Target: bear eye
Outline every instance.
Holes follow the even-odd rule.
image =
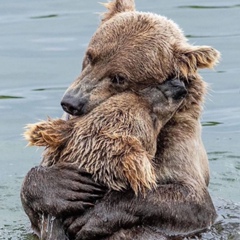
[[[125,78],[124,76],[117,74],[112,77],[111,78],[111,82],[114,84],[123,85],[124,84],[126,79]]]
[[[82,70],[83,70],[90,64],[92,64],[93,58],[91,54],[92,53],[87,53],[83,61],[82,66]]]
[[[93,58],[92,54],[88,52],[86,55],[86,61],[89,63],[87,64],[91,64],[93,60]]]

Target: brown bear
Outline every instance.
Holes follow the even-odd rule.
[[[43,146],[47,147],[41,165],[48,166],[65,163],[73,164],[91,174],[96,182],[101,183],[110,189],[118,191],[127,189],[129,184],[137,196],[139,192],[145,195],[145,190],[154,188],[156,185],[156,176],[152,163],[152,159],[156,152],[156,145],[157,137],[161,129],[167,122],[178,108],[182,102],[186,94],[186,90],[182,82],[175,78],[155,87],[148,87],[141,90],[137,94],[133,92],[125,92],[111,97],[87,114],[81,117],[76,117],[66,121],[61,119],[44,121],[33,124],[29,124],[25,133],[25,138],[29,141],[29,145],[36,146]]]
[[[198,68],[211,68],[218,62],[220,54],[213,48],[206,46],[194,46],[189,44],[183,33],[174,22],[156,14],[135,11],[134,0],[114,0],[106,4],[108,11],[103,17],[102,22],[90,41],[83,64],[82,73],[66,92],[62,101],[62,107],[68,114],[77,116],[86,114],[112,96],[120,94],[130,89],[135,92],[139,92],[143,86],[149,86],[164,82],[169,79],[177,78],[185,83],[188,93],[182,105],[164,127],[158,137],[156,154],[153,160],[158,181],[156,189],[147,192],[146,197],[137,196],[130,190],[123,192],[111,191],[106,193],[103,198],[96,202],[93,208],[84,211],[85,204],[91,202],[90,193],[98,191],[90,180],[87,194],[84,176],[68,169],[54,167],[48,168],[34,168],[27,175],[23,184],[21,195],[23,205],[30,218],[34,222],[34,214],[39,210],[61,216],[65,227],[70,239],[143,239],[160,239],[166,236],[179,235],[187,235],[207,228],[212,225],[216,217],[216,213],[207,189],[209,181],[209,170],[207,156],[201,138],[201,128],[200,119],[206,87],[205,83],[197,72]],[[67,182],[58,176],[60,174],[70,176],[75,187],[70,191]],[[54,175],[56,179],[49,187],[48,182]],[[64,194],[64,190],[68,189],[72,194]],[[74,179],[79,178],[79,183]],[[51,198],[47,197],[51,192]]]
[[[156,185],[156,177],[152,160],[156,152],[156,145],[157,137],[161,129],[171,117],[181,104],[187,92],[182,82],[177,79],[173,79],[153,87],[147,87],[143,89],[137,94],[133,92],[125,92],[111,97],[87,114],[81,117],[76,117],[66,121],[61,119],[44,121],[27,125],[27,129],[24,135],[29,142],[29,146],[45,146],[46,148],[41,166],[45,166],[60,165],[64,163],[71,164],[83,169],[92,174],[94,180],[105,185],[110,189],[118,191],[127,189],[129,184],[137,196],[139,192],[145,195],[145,189],[153,189]],[[51,223],[52,218],[49,216],[42,216],[41,225],[37,234],[43,239],[65,239],[63,228],[57,218]],[[47,230],[49,224],[52,224],[51,231]]]

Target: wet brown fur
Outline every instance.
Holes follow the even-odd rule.
[[[108,11],[104,16],[101,24],[92,38],[88,47],[83,64],[83,71],[79,77],[69,88],[64,95],[66,96],[70,95],[76,98],[82,98],[88,100],[81,112],[84,114],[90,111],[102,102],[106,101],[109,97],[131,89],[137,92],[141,90],[143,86],[147,86],[163,82],[170,78],[181,78],[185,83],[189,93],[185,99],[184,103],[171,120],[164,128],[159,136],[158,141],[157,153],[155,157],[155,161],[158,171],[157,175],[160,181],[181,181],[193,189],[197,189],[196,193],[200,201],[201,191],[207,186],[209,179],[209,173],[207,156],[201,138],[201,129],[200,118],[203,106],[204,96],[206,92],[206,84],[197,72],[198,68],[211,68],[218,62],[220,55],[218,51],[208,46],[194,46],[189,44],[183,33],[177,25],[172,21],[164,17],[154,14],[135,11],[133,1],[126,1],[116,0],[107,4]],[[111,78],[116,74],[121,75],[126,81],[120,86],[116,86],[111,83]]]
[[[154,158],[155,172],[158,180],[156,191],[148,192],[146,199],[134,197],[130,191],[123,196],[115,193],[110,193],[91,210],[85,213],[84,217],[89,217],[89,225],[85,225],[81,232],[82,236],[89,236],[93,230],[104,231],[104,226],[107,225],[106,235],[108,240],[125,239],[147,239],[142,232],[147,233],[148,239],[163,239],[163,231],[166,235],[177,234],[184,234],[211,226],[216,218],[216,213],[207,189],[209,181],[209,171],[207,155],[201,139],[201,127],[200,120],[206,88],[206,84],[198,73],[198,68],[212,68],[218,61],[221,54],[210,46],[194,46],[189,44],[183,33],[175,23],[164,17],[154,14],[135,11],[133,0],[114,0],[107,4],[108,11],[103,16],[102,22],[90,42],[83,63],[83,70],[81,74],[66,92],[64,98],[71,96],[74,99],[82,99],[86,101],[82,109],[82,114],[86,114],[112,96],[131,89],[138,93],[143,86],[148,86],[163,82],[170,78],[179,78],[184,81],[188,91],[188,95],[181,107],[164,127],[158,137],[157,144],[157,151]],[[112,84],[111,80],[116,74],[121,75],[126,81],[121,86]],[[107,223],[98,219],[102,214],[108,219]],[[139,224],[141,230],[134,231]],[[109,229],[114,226],[114,234]],[[122,226],[117,227],[120,221]],[[143,216],[140,220],[137,216]]]
[[[172,98],[173,87],[166,87],[167,94],[161,91],[161,85],[159,88],[153,87],[143,89],[139,95],[132,92],[119,94],[112,97],[83,117],[77,117],[67,121],[59,119],[55,120],[50,119],[34,124],[28,125],[25,134],[25,138],[29,141],[29,145],[42,146],[48,147],[46,148],[41,166],[51,166],[56,164],[67,163],[74,164],[92,174],[95,181],[104,184],[110,189],[119,191],[127,188],[129,183],[136,195],[139,193],[145,194],[146,189],[153,189],[156,185],[156,178],[152,159],[156,152],[156,145],[157,137],[161,129],[181,104],[184,96],[176,100]]]

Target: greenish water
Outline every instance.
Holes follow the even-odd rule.
[[[58,117],[62,115],[60,100],[66,88],[80,72],[83,53],[91,36],[99,23],[99,17],[96,13],[105,10],[94,0],[82,1],[84,0],[26,1],[9,0],[0,2],[0,119],[0,164],[1,168],[0,181],[0,239],[32,239],[29,223],[22,209],[19,196],[20,188],[23,178],[29,169],[39,163],[41,156],[41,151],[24,147],[26,143],[21,136],[25,124],[46,118],[47,116]],[[203,239],[240,239],[240,115],[240,54],[239,1],[231,0],[223,2],[214,0],[210,2],[185,0],[179,1],[135,0],[138,10],[149,11],[161,14],[171,18],[179,24],[189,38],[190,42],[196,45],[212,45],[222,53],[222,62],[212,71],[202,71],[203,78],[209,83],[210,89],[202,120],[204,142],[209,156],[211,171],[210,191],[218,210],[221,221],[209,232],[204,234]]]

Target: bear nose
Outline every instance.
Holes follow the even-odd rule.
[[[179,87],[176,87],[174,92],[173,94],[173,98],[174,100],[178,100],[183,98],[187,95],[187,91],[185,87],[181,86],[177,86]]]
[[[178,100],[184,98],[187,94],[187,90],[183,82],[178,79],[173,79],[175,80],[171,80],[169,83],[172,89],[172,96],[174,100]]]
[[[167,98],[171,98],[174,100],[180,100],[186,96],[188,92],[185,86],[184,82],[183,82],[179,79],[170,79],[159,85],[159,87],[158,87]]]
[[[75,116],[79,116],[83,114],[84,112],[84,107],[87,102],[88,101],[84,98],[77,98],[69,95],[65,95],[62,100],[61,103],[61,105],[64,111],[71,115]]]

